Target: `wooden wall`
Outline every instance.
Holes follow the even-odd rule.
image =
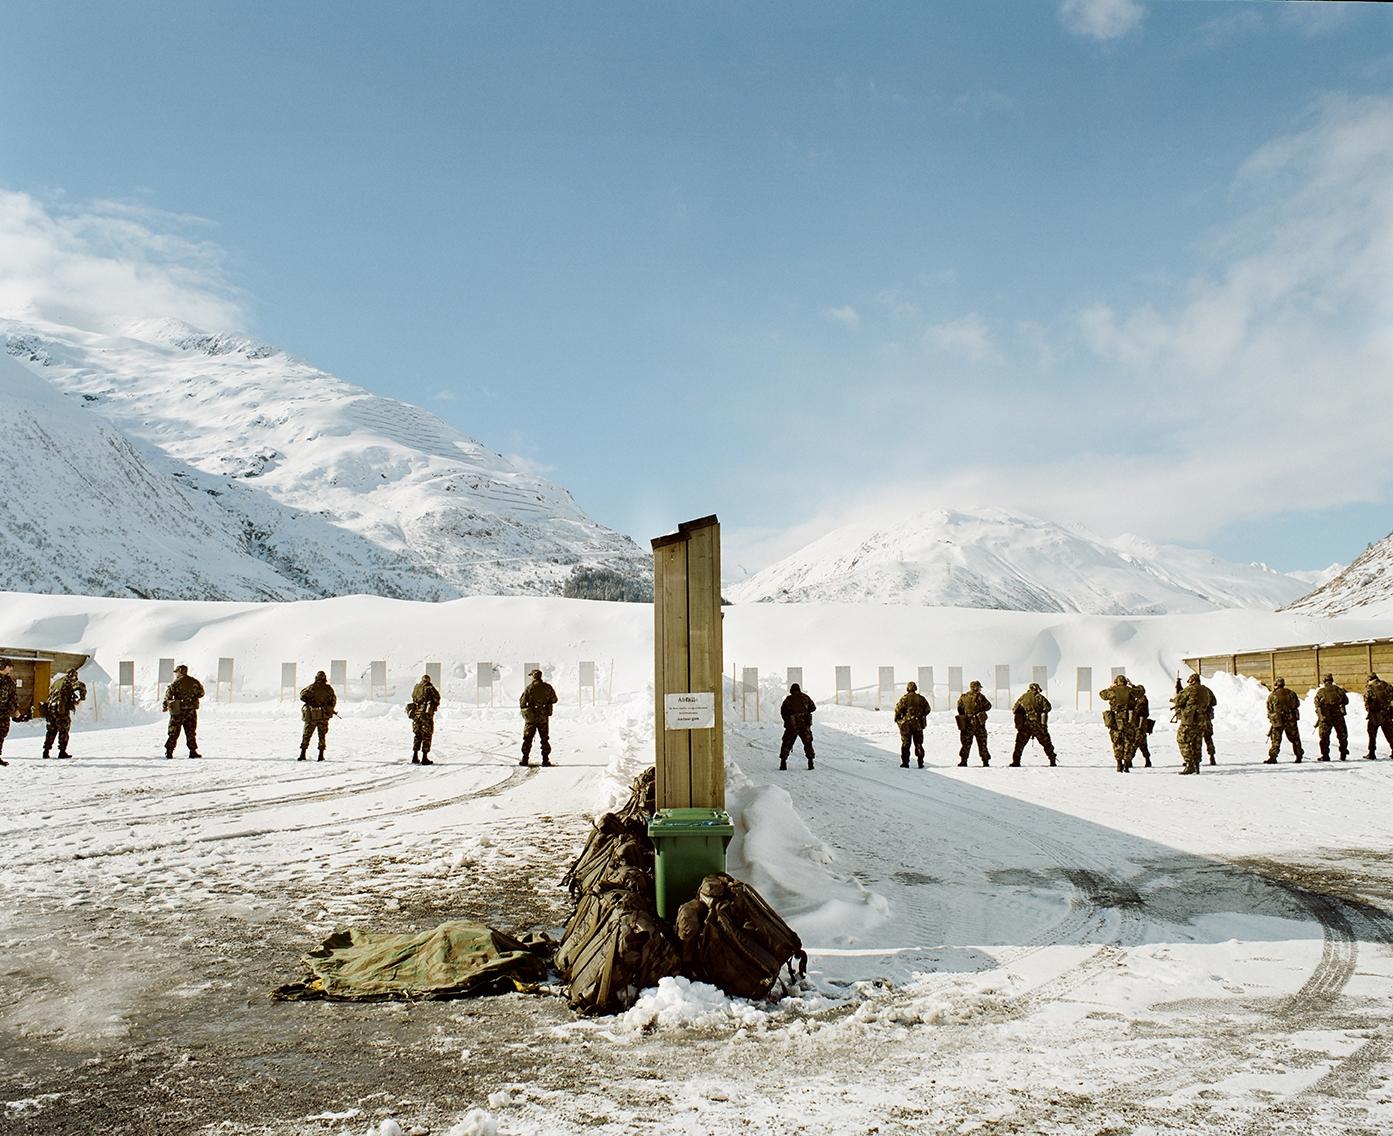
[[[1324,673],[1331,673],[1338,684],[1350,690],[1362,691],[1370,672],[1393,682],[1393,638],[1365,642],[1299,646],[1227,655],[1194,657],[1183,660],[1190,669],[1204,675],[1219,672],[1253,677],[1271,688],[1277,677],[1285,678],[1287,686],[1303,695],[1319,683]]]

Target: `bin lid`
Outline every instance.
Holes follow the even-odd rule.
[[[695,835],[733,835],[735,829],[728,814],[724,809],[706,808],[670,808],[658,810],[648,824],[648,832],[652,836]]]

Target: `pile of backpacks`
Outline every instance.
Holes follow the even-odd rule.
[[[630,799],[619,811],[601,815],[581,854],[562,879],[577,903],[554,959],[573,1008],[586,1013],[615,1013],[631,1008],[642,990],[656,985],[662,977],[679,975],[714,985],[731,995],[754,999],[767,998],[787,968],[786,988],[806,974],[806,956],[799,938],[751,886],[723,873],[706,876],[696,897],[681,906],[673,924],[658,917],[654,901],[654,851],[647,826],[655,811],[655,769],[649,768],[634,781]]]

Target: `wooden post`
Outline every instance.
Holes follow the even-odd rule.
[[[720,603],[720,542],[718,518],[713,516],[681,524],[677,533],[652,540],[654,560],[656,808],[724,808],[723,701],[720,694],[723,676],[723,644]],[[667,694],[710,694],[714,713],[712,728],[666,730],[666,698]]]

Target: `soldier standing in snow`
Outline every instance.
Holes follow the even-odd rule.
[[[1269,733],[1270,744],[1267,764],[1276,764],[1283,736],[1289,740],[1295,753],[1295,764],[1303,761],[1303,749],[1299,734],[1300,698],[1286,686],[1284,678],[1277,678],[1267,701],[1267,712],[1270,726]]]
[[[1048,729],[1048,715],[1053,707],[1037,682],[1031,682],[1026,691],[1016,701],[1013,707],[1013,713],[1016,729],[1016,736],[1011,763],[1012,767],[1020,767],[1025,746],[1033,739],[1041,744],[1051,766],[1057,765],[1056,754]]]
[[[906,691],[897,702],[894,711],[894,720],[899,729],[901,741],[901,767],[909,767],[911,744],[919,767],[925,766],[924,731],[931,708],[927,699],[918,692],[917,683],[910,681],[906,686]]]
[[[531,680],[519,698],[519,706],[524,721],[521,766],[528,766],[534,736],[540,735],[541,766],[553,765],[549,758],[552,750],[549,738],[549,721],[553,707],[558,701],[554,688],[543,680],[542,670],[533,670],[530,676]]]
[[[1346,718],[1348,699],[1348,693],[1335,683],[1332,674],[1326,674],[1314,697],[1320,753],[1319,762],[1330,762],[1330,735],[1333,728],[1339,745],[1339,761],[1346,761],[1349,753]]]
[[[3,759],[3,745],[10,727],[10,723],[18,704],[18,691],[16,682],[12,675],[13,665],[9,660],[0,660],[0,767],[7,766],[8,762]]]
[[[1143,757],[1145,768],[1150,768],[1152,764],[1149,751],[1148,736],[1156,723],[1149,716],[1149,699],[1142,684],[1130,684],[1136,719],[1136,728],[1137,750]]]
[[[197,750],[196,732],[199,702],[206,692],[201,682],[189,676],[187,666],[182,664],[175,667],[175,677],[166,690],[163,701],[163,707],[169,714],[168,730],[165,751],[165,759],[172,759],[181,731],[185,737],[191,759],[201,758],[201,754]]]
[[[780,709],[784,727],[779,756],[779,769],[784,771],[795,740],[801,741],[809,769],[814,769],[814,758],[813,737],[811,729],[812,716],[816,709],[815,703],[801,688],[800,684],[792,683]]]
[[[434,716],[440,704],[441,696],[428,674],[424,674],[413,689],[411,702],[407,708],[413,723],[413,764],[430,765],[435,764],[429,757],[433,736]]]
[[[966,766],[973,742],[976,741],[983,766],[988,766],[990,762],[987,739],[988,712],[992,705],[982,692],[981,681],[973,680],[967,692],[960,696],[956,710],[956,721],[960,734],[960,766]]]
[[[1140,725],[1132,687],[1124,675],[1117,675],[1111,686],[1099,692],[1099,697],[1109,703],[1109,709],[1103,712],[1104,723],[1109,731],[1117,771],[1127,773],[1131,771],[1133,757],[1137,750]]]
[[[77,668],[72,668],[53,681],[43,707],[46,723],[46,729],[42,757],[50,758],[53,741],[57,739],[59,747],[58,757],[65,760],[74,757],[67,750],[71,727],[72,717],[78,705],[85,699],[87,691],[84,683],[79,680]]]
[[[336,712],[336,693],[328,681],[326,673],[322,670],[317,672],[313,683],[302,689],[299,696],[302,703],[302,718],[304,726],[298,760],[306,761],[308,748],[312,735],[318,734],[318,761],[324,761],[327,742],[327,733],[331,718]]]
[[[1198,775],[1206,714],[1206,702],[1203,696],[1198,675],[1191,675],[1186,686],[1178,689],[1171,701],[1173,717],[1178,723],[1176,738],[1182,762],[1181,775]]]
[[[1378,674],[1369,674],[1364,697],[1367,723],[1368,745],[1366,760],[1375,760],[1378,734],[1382,732],[1389,745],[1393,749],[1393,687],[1379,678]]]
[[[1201,733],[1203,745],[1208,755],[1208,764],[1214,765],[1216,753],[1213,733],[1215,708],[1217,704],[1217,699],[1212,690],[1203,684],[1199,674],[1192,674],[1186,681],[1186,685],[1195,689],[1192,697],[1202,713]]]

